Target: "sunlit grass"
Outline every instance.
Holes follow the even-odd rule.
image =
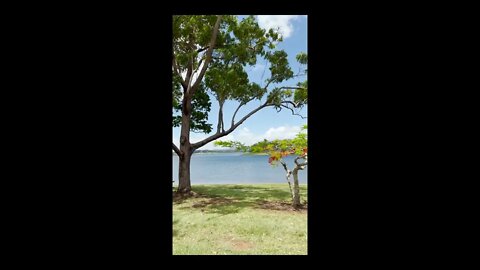
[[[173,203],[173,253],[177,255],[184,254],[269,254],[273,255],[296,254],[307,254],[307,214],[306,210],[298,211],[289,210],[287,203],[291,202],[288,185],[284,184],[230,185],[199,185],[193,186],[193,191],[206,196],[177,201]],[[302,202],[307,199],[306,185],[301,185]],[[275,209],[275,205],[282,206]]]

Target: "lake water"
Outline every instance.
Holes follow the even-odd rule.
[[[197,153],[192,155],[191,164],[191,184],[236,184],[247,183],[251,184],[258,183],[286,183],[286,173],[282,165],[272,166],[268,163],[268,156],[264,155],[251,155],[240,153],[228,153]],[[172,155],[173,163],[173,178],[176,186],[178,183],[178,155]],[[302,185],[307,183],[308,165],[304,170],[299,171],[299,181]],[[294,161],[294,156],[288,156],[284,158],[289,170],[293,169]],[[293,181],[293,176],[290,180]]]

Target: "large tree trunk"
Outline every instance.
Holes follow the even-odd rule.
[[[192,153],[184,152],[183,157],[179,157],[179,183],[177,191],[179,193],[190,193],[191,189],[190,172],[190,165],[191,157]]]
[[[190,174],[190,166],[191,156],[193,152],[193,149],[190,143],[190,137],[189,139],[190,131],[190,122],[192,106],[191,105],[191,97],[186,94],[182,106],[182,121],[180,139],[180,147],[181,155],[179,155],[179,183],[177,191],[179,193],[190,193],[191,189]]]

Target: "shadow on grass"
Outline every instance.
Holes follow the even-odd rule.
[[[251,200],[255,199],[272,200],[289,200],[291,195],[288,190],[283,190],[276,188],[263,187],[247,186],[238,185],[228,186],[221,185],[217,186],[212,185],[210,186],[198,186],[194,187],[195,191],[202,194],[207,194],[211,196],[226,197],[233,198],[239,200]]]
[[[175,229],[175,226],[174,225],[178,223],[178,222],[179,221],[174,219],[172,225],[172,236],[174,237],[178,235],[178,233]]]
[[[181,206],[180,209],[198,209],[202,212],[219,214],[220,216],[237,213],[246,208],[271,210],[286,211],[291,211],[295,210],[291,206],[291,196],[287,185],[285,188],[281,187],[266,187],[242,185],[206,185],[204,186],[197,186],[193,187],[197,195],[193,197],[196,198],[191,206],[189,205]],[[188,198],[177,198],[173,204],[181,204]],[[301,193],[305,194],[307,187],[301,187]],[[306,204],[303,209],[306,209]]]
[[[233,200],[227,201],[225,200],[220,202],[216,197],[206,203],[202,202],[193,205],[192,207],[197,208],[201,208],[202,213],[203,212],[217,214],[221,216],[231,214],[237,213],[244,209],[244,208],[251,207],[253,203],[246,201]]]

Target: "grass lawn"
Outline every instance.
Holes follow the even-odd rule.
[[[290,206],[291,200],[288,184],[226,185],[193,185],[191,189],[199,195],[185,199],[174,197],[173,202],[173,254],[207,255],[250,254],[268,255],[307,254],[307,209],[293,211]],[[306,185],[301,185],[301,198],[303,204],[307,198]]]

